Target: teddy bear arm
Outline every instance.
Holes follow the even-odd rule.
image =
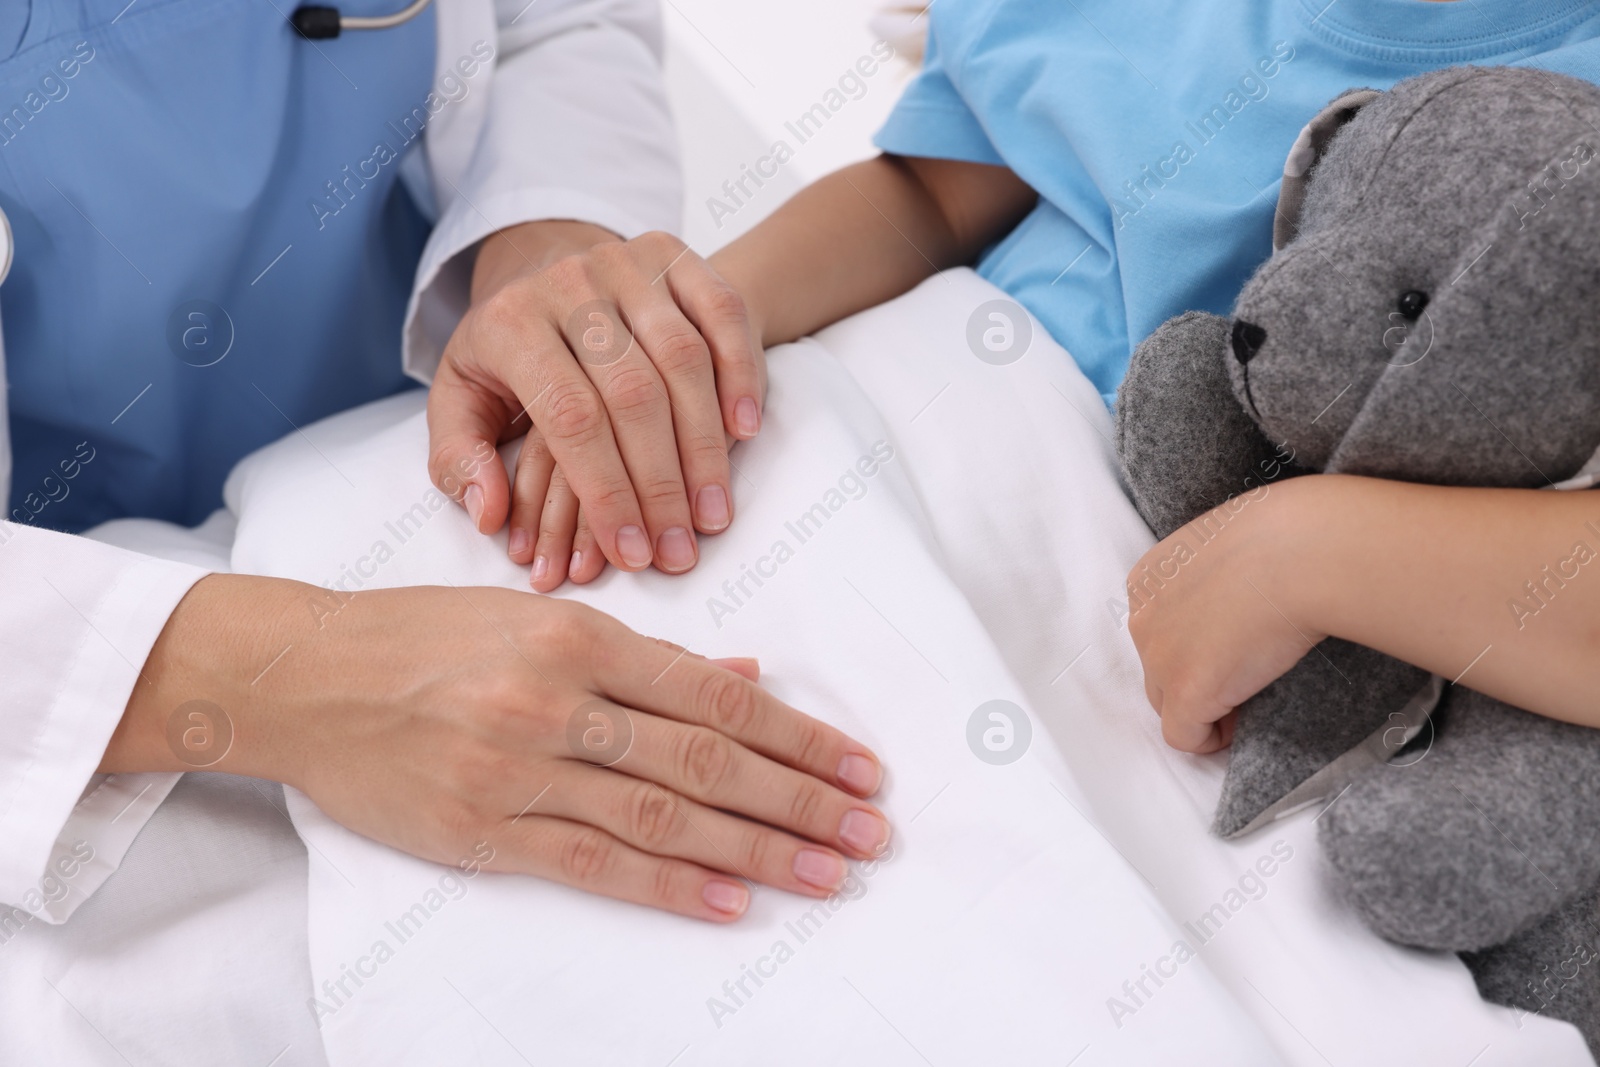
[[[1231,497],[1296,472],[1236,399],[1229,379],[1227,362],[1231,357],[1228,319],[1195,311],[1168,321],[1136,348],[1118,395],[1116,423],[1118,453],[1134,504],[1157,536],[1162,538]]]

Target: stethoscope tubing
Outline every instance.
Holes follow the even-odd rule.
[[[340,16],[340,27],[345,30],[374,30],[385,29],[400,25],[418,16],[428,7],[432,0],[415,0],[406,7],[389,15],[381,16]]]

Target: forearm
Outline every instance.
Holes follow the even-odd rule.
[[[901,295],[937,271],[974,261],[983,248],[1013,227],[1034,203],[1034,193],[1004,167],[882,156],[842,169],[808,186],[747,234],[713,256],[710,262],[742,295],[765,345],[779,344],[800,337],[848,315]]]
[[[1303,498],[1286,534],[1300,543],[1291,549],[1299,574],[1288,574],[1287,594],[1299,604],[1308,627],[1369,646],[1530,711],[1586,725],[1600,726],[1600,496],[1594,493],[1444,488],[1352,477],[1319,476],[1272,488]]]

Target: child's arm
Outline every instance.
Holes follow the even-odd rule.
[[[1222,746],[1227,730],[1219,725],[1229,711],[1293,666],[1316,642],[1330,635],[1360,643],[1527,710],[1579,724],[1600,727],[1600,495],[1593,491],[1564,492],[1435,487],[1349,476],[1317,475],[1282,482],[1232,515],[1211,518],[1223,531],[1203,544],[1193,523],[1154,547],[1133,571],[1130,582],[1152,570],[1168,579],[1128,620],[1145,669],[1147,690],[1170,744],[1189,751],[1210,751]],[[1190,546],[1187,562],[1175,562],[1179,538]]]
[[[1015,226],[1033,206],[1037,195],[1007,168],[982,164],[884,155],[843,169],[806,187],[753,230],[710,258],[712,266],[742,294],[757,335],[765,346],[793,340],[848,315],[900,295],[940,269],[974,262],[981,251]]]

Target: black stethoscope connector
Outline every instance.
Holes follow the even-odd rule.
[[[417,17],[433,0],[414,0],[402,9],[387,16],[343,16],[337,7],[308,4],[298,7],[291,15],[290,22],[301,37],[311,41],[337,38],[343,30],[363,30],[384,29],[399,25]]]
[[[301,37],[310,40],[319,40],[339,37],[341,30],[341,18],[339,10],[333,7],[310,5],[304,5],[295,10],[291,17],[292,25]]]

